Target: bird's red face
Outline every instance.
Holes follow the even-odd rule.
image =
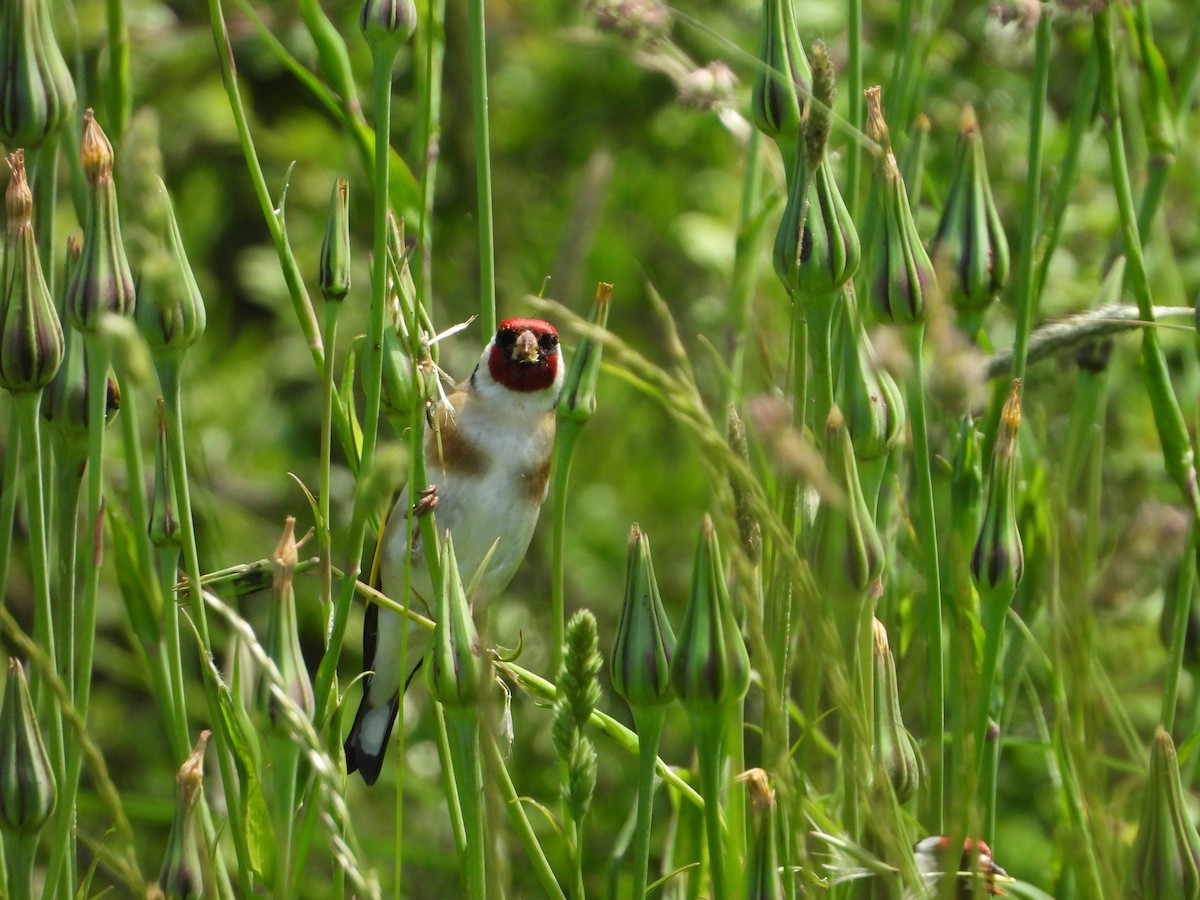
[[[559,337],[555,328],[545,321],[525,318],[513,318],[500,322],[488,359],[488,370],[494,381],[510,390],[522,393],[531,393],[547,389],[554,384],[560,362]]]

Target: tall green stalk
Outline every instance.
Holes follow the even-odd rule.
[[[497,324],[496,305],[495,260],[488,102],[485,11],[484,0],[469,0],[468,7],[470,53],[472,85],[472,102],[474,149],[476,163],[477,213],[479,235],[480,293],[480,326],[483,333],[490,336],[495,333]]]
[[[921,542],[925,594],[923,604],[924,631],[928,647],[928,699],[929,733],[931,741],[930,814],[931,827],[939,834],[943,828],[944,806],[945,754],[943,737],[945,729],[944,676],[942,649],[942,610],[941,581],[929,435],[923,383],[923,349],[924,325],[916,324],[909,329],[909,343],[913,366],[908,391],[909,411],[911,415],[915,473],[917,482],[916,504],[919,515],[917,526]]]

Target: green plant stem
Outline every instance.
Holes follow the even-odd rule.
[[[178,505],[178,518],[187,582],[187,593],[191,620],[202,653],[211,658],[213,650],[207,621],[190,493],[178,361],[173,366],[160,361],[159,372],[167,423],[167,442],[171,475]],[[226,796],[230,830],[237,860],[238,894],[249,897],[251,889],[251,860],[238,780],[231,761],[231,744],[221,709],[215,679],[205,674],[202,679],[222,782]],[[103,422],[103,407],[92,409],[89,422]],[[104,381],[89,377],[90,390]],[[89,364],[93,349],[89,348]]]
[[[334,371],[333,358],[336,348],[338,314],[341,307],[341,302],[327,302],[325,312],[326,316],[325,339],[326,351],[323,362],[322,394],[318,497],[320,521],[318,525],[318,548],[320,559],[320,596],[323,608],[328,611],[332,609],[333,598],[332,579],[331,467],[332,439],[332,422],[334,399]]]
[[[763,141],[761,132],[753,128],[745,155],[731,286],[729,325],[733,331],[728,402],[733,402],[741,393],[746,347],[760,265],[759,241],[764,225],[765,218],[760,209],[762,198]]]
[[[723,900],[730,896],[730,885],[726,878],[726,851],[719,798],[722,794],[723,749],[726,724],[723,711],[715,710],[708,713],[689,714],[693,732],[693,739],[700,768],[700,782],[704,800],[704,816],[711,884],[711,897],[715,900]]]
[[[53,492],[55,509],[56,581],[56,593],[58,600],[54,621],[60,672],[74,702],[76,681],[75,670],[75,621],[77,560],[76,556],[78,551],[77,530],[80,497],[86,456],[73,457],[68,445],[63,443],[56,454],[54,470],[55,488]]]
[[[663,706],[633,709],[634,722],[639,741],[638,762],[637,822],[634,843],[634,858],[632,890],[632,898],[643,898],[648,881],[651,829],[653,813],[654,785],[658,746],[665,721],[666,711]]]
[[[417,270],[418,303],[427,304],[432,296],[433,244],[432,233],[433,211],[440,136],[440,117],[443,77],[445,0],[432,0],[427,6],[424,53],[421,129],[418,146],[424,162],[421,172],[420,187],[420,218],[417,241],[419,250]]]
[[[551,643],[551,672],[560,672],[562,668],[565,631],[565,544],[568,490],[571,466],[575,447],[584,423],[560,419],[554,450],[553,476],[554,496],[552,528]]]
[[[108,37],[108,71],[105,81],[107,89],[108,132],[114,144],[119,143],[127,128],[132,114],[132,99],[130,69],[130,44],[128,26],[126,21],[124,0],[106,0],[106,17]]]
[[[55,285],[59,268],[54,262],[54,254],[57,243],[55,226],[58,190],[58,156],[59,132],[55,130],[48,134],[38,148],[27,151],[27,169],[34,200],[33,220],[36,224],[39,259],[51,296],[56,296]]]
[[[847,13],[848,17],[848,48],[847,71],[848,90],[847,99],[848,106],[847,117],[854,134],[845,151],[847,156],[845,196],[852,216],[857,215],[859,208],[859,196],[862,160],[862,154],[859,137],[864,127],[863,62],[862,50],[863,42],[863,0],[849,0]]]
[[[546,857],[524,810],[523,802],[517,793],[498,745],[494,738],[485,741],[490,763],[489,771],[497,773],[506,807],[509,813],[511,823],[526,851],[535,876],[538,880],[545,895],[553,900],[565,900],[565,896]]]
[[[999,766],[1002,745],[1001,734],[997,733],[991,741],[985,738],[981,753],[980,791],[983,802],[981,839],[990,845],[995,842],[996,832],[997,790]]]
[[[807,303],[807,317],[809,325],[808,350],[811,358],[813,377],[812,400],[813,408],[812,429],[818,436],[818,443],[824,447],[824,431],[829,414],[835,404],[832,367],[832,328],[834,295],[822,295]]]
[[[466,897],[470,900],[483,900],[486,896],[486,838],[478,711],[473,707],[460,708],[444,707],[450,746],[450,753],[458,789],[456,795],[448,798],[452,803],[456,799],[462,810],[465,841],[465,856],[462,860],[465,875]]]
[[[294,869],[303,863],[303,857],[295,854],[294,829],[296,821],[296,803],[301,745],[285,734],[273,739],[276,801],[276,882],[274,886],[275,895],[281,897],[296,897],[298,882],[293,882]]]
[[[1175,588],[1176,595],[1172,604],[1173,614],[1171,619],[1168,663],[1166,669],[1160,720],[1161,726],[1170,733],[1174,728],[1178,699],[1180,675],[1183,669],[1185,646],[1195,584],[1197,559],[1200,554],[1200,532],[1194,522],[1190,530],[1187,546]]]
[[[945,755],[943,737],[945,728],[944,685],[942,650],[942,600],[930,446],[924,394],[922,357],[924,325],[915,325],[910,330],[910,350],[913,367],[910,377],[908,395],[917,489],[917,508],[920,514],[918,526],[925,580],[924,620],[928,649],[929,670],[928,674],[929,730],[933,746],[930,779],[930,801],[931,827],[938,833],[942,832]]]
[[[1121,113],[1119,101],[1112,25],[1113,9],[1108,7],[1094,15],[1095,40],[1099,54],[1101,107],[1108,120],[1106,132],[1114,194],[1117,200],[1127,256],[1127,274],[1142,317],[1147,323],[1155,323],[1153,301],[1140,236],[1125,152]],[[1142,355],[1143,375],[1164,455],[1165,469],[1179,489],[1193,519],[1200,522],[1200,496],[1196,490],[1193,451],[1184,420],[1170,381],[1170,376],[1157,327],[1146,327],[1143,332]]]
[[[369,477],[374,459],[379,420],[382,373],[383,335],[386,302],[387,274],[387,233],[390,117],[392,72],[396,50],[393,45],[373,47],[373,84],[377,118],[374,178],[372,282],[363,381],[366,396],[361,448],[353,454],[359,461],[358,477]],[[350,561],[345,580],[331,612],[328,645],[319,667],[315,687],[316,723],[323,723],[328,713],[336,672],[360,567],[368,521],[367,505],[374,499],[358,491],[355,498],[347,547]]]
[[[209,0],[210,18],[227,97],[254,190],[272,238],[296,316],[317,371],[324,371],[324,350],[315,313],[287,237],[282,207],[277,210],[269,192],[250,132],[249,121],[240,95],[231,46],[220,0]],[[359,467],[358,449],[354,441],[348,412],[340,398],[334,397],[334,420],[351,472],[357,472]]]
[[[8,440],[5,457],[3,483],[0,487],[0,596],[6,596],[8,567],[10,558],[13,528],[19,491],[18,479],[21,454],[20,439],[20,422],[17,404],[9,403],[9,424],[7,432]]]
[[[172,727],[169,731],[171,736],[173,758],[185,760],[190,751],[182,657],[179,628],[179,611],[173,586],[177,576],[180,553],[178,547],[167,547],[158,551],[159,580],[164,593],[162,655],[165,663],[173,706],[171,712]]]
[[[38,833],[29,834],[8,832],[4,838],[4,848],[7,867],[7,882],[8,892],[6,896],[16,900],[33,900],[33,874],[37,847],[39,839]]]
[[[480,293],[480,326],[483,333],[490,336],[495,333],[497,324],[491,168],[490,161],[490,136],[488,120],[488,102],[485,7],[484,0],[468,0],[469,35],[472,85],[472,101],[474,149],[476,164],[477,212],[479,235]]]
[[[1030,101],[1027,170],[1021,231],[1021,247],[1019,253],[1017,288],[1017,323],[1014,341],[1013,377],[1024,380],[1026,358],[1030,336],[1037,313],[1039,296],[1037,288],[1035,260],[1039,230],[1037,226],[1040,200],[1043,152],[1043,129],[1049,71],[1052,16],[1042,14],[1039,18],[1036,30],[1034,67]]]

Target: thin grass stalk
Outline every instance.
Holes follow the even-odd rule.
[[[700,785],[704,800],[703,807],[711,887],[711,897],[715,900],[724,900],[732,896],[731,883],[727,880],[726,857],[726,848],[720,801],[723,792],[722,788],[724,765],[724,741],[726,726],[722,713],[692,716],[693,738],[700,769]]]
[[[73,703],[75,695],[75,620],[78,537],[77,525],[86,457],[71,458],[68,451],[54,460],[53,475],[55,486],[53,490],[56,579],[55,592],[58,598],[54,618],[56,647],[59,657],[59,667]]]
[[[1035,279],[1035,293],[1039,299],[1044,287],[1052,258],[1059,242],[1063,223],[1077,180],[1081,150],[1091,122],[1099,76],[1098,54],[1093,40],[1086,56],[1084,66],[1077,85],[1077,98],[1070,121],[1066,147],[1061,157],[1056,161],[1057,173],[1042,241]]]
[[[1175,590],[1174,613],[1171,620],[1168,662],[1165,675],[1160,721],[1163,728],[1169,733],[1174,729],[1178,699],[1180,676],[1183,670],[1187,628],[1193,602],[1197,561],[1200,557],[1200,531],[1194,521],[1189,530],[1187,546]]]
[[[92,563],[87,566],[77,624],[78,641],[74,709],[85,722],[89,704],[95,641],[95,629],[102,545],[104,431],[106,422],[107,386],[110,351],[106,339],[93,333],[83,335],[85,342],[88,383],[88,448],[85,534],[92,538]],[[82,749],[77,741],[67,744],[64,779],[61,783],[58,801],[61,810],[71,811],[71,815],[60,814],[48,868],[47,883],[56,889],[60,876],[68,886],[76,885],[73,846],[73,816],[82,768]]]
[[[1036,28],[1034,68],[1030,102],[1026,181],[1023,193],[1024,203],[1022,218],[1017,285],[1017,322],[1014,340],[1013,377],[1023,384],[1030,336],[1037,313],[1039,296],[1035,265],[1035,261],[1039,231],[1037,226],[1040,202],[1043,155],[1043,130],[1050,64],[1051,16],[1043,9]]]
[[[211,658],[213,647],[208,628],[192,509],[184,435],[181,389],[177,361],[162,364],[159,371],[167,423],[167,442],[172,479],[176,494],[191,621],[202,653]],[[231,762],[231,742],[226,728],[214,679],[205,674],[202,679],[229,818],[230,831],[236,853],[239,895],[247,896],[252,887],[250,877],[251,865],[247,834],[238,781]],[[98,385],[104,386],[104,369],[99,377],[89,372],[89,390],[96,391]],[[103,423],[103,407],[93,407],[89,416],[89,426],[96,422]],[[89,363],[93,357],[89,348]]]
[[[130,64],[131,50],[124,0],[106,0],[105,6],[108,43],[108,70],[105,76],[107,112],[114,143],[119,141],[127,129],[132,113],[132,98]]]
[[[432,296],[433,242],[431,231],[438,159],[438,147],[441,133],[440,118],[443,79],[445,0],[432,0],[427,6],[424,52],[424,81],[421,94],[422,106],[418,144],[423,160],[420,182],[420,215],[417,238],[418,254],[416,278],[418,301],[424,306]]]
[[[26,468],[25,503],[29,519],[29,538],[31,569],[35,598],[34,638],[44,651],[50,667],[59,673],[59,665],[55,647],[51,593],[51,578],[46,521],[39,409],[42,390],[12,396],[21,419]],[[56,778],[61,785],[67,771],[65,758],[62,713],[58,702],[48,691],[38,690],[38,703],[43,715],[49,719],[49,756]],[[75,814],[75,805],[60,805],[57,811],[57,835],[66,835],[69,849],[75,845],[72,837]],[[29,856],[16,856],[15,860],[32,867],[32,856],[37,844],[36,835],[31,837],[30,846],[23,846],[24,840],[6,834],[6,844],[15,842],[18,850],[22,850]],[[61,857],[65,865],[66,885],[74,885],[73,864]]]
[[[470,59],[471,63],[474,150],[476,163],[477,211],[479,234],[480,292],[480,315],[481,329],[485,335],[494,334],[497,326],[496,309],[495,265],[490,150],[490,136],[487,112],[488,108],[485,15],[484,0],[469,0],[468,7]]]
[[[55,225],[58,188],[58,146],[60,129],[56,129],[47,135],[40,146],[27,151],[27,168],[35,204],[32,219],[36,224],[38,252],[42,270],[51,296],[56,296],[56,277],[59,271],[53,260],[54,249],[57,245]]]
[[[489,770],[498,774],[499,784],[512,826],[525,849],[534,873],[546,896],[554,900],[567,900],[562,890],[524,810],[523,802],[517,792],[496,740],[492,737],[486,741],[485,747],[490,763]]]
[[[379,420],[382,373],[383,334],[387,294],[387,232],[392,72],[397,48],[388,42],[372,43],[373,90],[376,107],[376,139],[373,190],[373,246],[371,290],[363,381],[366,396],[361,446],[351,455],[357,459],[359,477],[369,476],[374,460]],[[368,516],[365,506],[370,499],[358,491],[355,499],[347,547],[352,564],[331,612],[325,653],[319,666],[315,685],[316,723],[324,723],[332,698],[337,664],[345,636],[367,530]]]
[[[648,879],[651,831],[654,795],[654,780],[657,761],[658,746],[665,721],[666,711],[664,707],[656,706],[637,709],[633,711],[635,727],[638,737],[638,781],[636,829],[634,839],[634,863],[632,871],[632,898],[644,898]]]
[[[761,132],[757,128],[752,130],[745,154],[731,283],[729,324],[732,330],[732,349],[726,401],[731,402],[741,394],[748,334],[761,259],[758,240],[762,232],[762,218],[759,214],[762,201],[763,145]]]
[[[327,351],[324,356],[323,365],[318,497],[320,520],[318,531],[318,550],[320,558],[320,597],[323,610],[330,611],[333,605],[332,564],[331,479],[332,425],[334,402],[334,369],[333,358],[336,348],[338,319],[341,302],[327,302],[325,312],[325,344]]]
[[[1200,520],[1200,495],[1196,490],[1192,447],[1178,402],[1173,390],[1155,319],[1152,296],[1140,236],[1125,152],[1121,110],[1118,93],[1111,6],[1094,15],[1094,38],[1099,52],[1101,106],[1109,118],[1109,127],[1105,129],[1114,192],[1118,205],[1128,264],[1127,272],[1142,318],[1152,325],[1143,330],[1142,359],[1145,384],[1163,451],[1165,469],[1179,489],[1193,519]]]
[[[558,672],[562,669],[565,629],[565,544],[568,490],[571,467],[575,446],[585,423],[563,419],[559,421],[554,448],[553,473],[553,501],[551,565],[551,642],[552,651],[550,672]]]
[[[864,126],[863,70],[863,0],[848,0],[848,55],[847,62],[848,102],[847,119],[853,135],[845,152],[847,156],[845,197],[852,217],[858,215],[862,160],[860,141]]]
[[[9,403],[9,423],[7,433],[6,457],[4,466],[3,483],[0,487],[0,595],[4,595],[7,588],[7,574],[11,551],[12,536],[19,490],[18,480],[21,452],[19,412],[16,403]]]
[[[220,0],[209,0],[210,19],[217,47],[223,82],[250,178],[267,226],[272,238],[296,316],[317,371],[323,371],[325,352],[313,307],[289,244],[281,210],[277,211],[267,186],[250,131],[249,122],[240,94],[230,40]],[[351,471],[357,473],[359,466],[358,449],[353,440],[348,413],[340,398],[334,397],[334,422]]]
[[[908,396],[917,490],[916,504],[919,514],[918,528],[925,581],[924,624],[928,646],[929,671],[928,676],[929,730],[932,743],[929,804],[931,825],[935,833],[943,832],[943,811],[945,754],[943,737],[945,728],[944,681],[942,650],[942,611],[941,582],[929,436],[924,393],[922,360],[924,327],[919,324],[911,327],[909,337],[913,369],[910,376]]]

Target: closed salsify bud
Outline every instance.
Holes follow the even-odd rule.
[[[35,148],[70,116],[76,101],[74,85],[52,28],[49,0],[6,0],[0,18],[0,107],[0,140],[11,147]]]
[[[624,603],[618,628],[610,659],[611,677],[614,689],[634,709],[656,706],[670,702],[674,696],[670,681],[670,671],[675,638],[664,611],[653,567],[648,536],[635,524],[631,529],[627,562]]]
[[[732,611],[719,547],[712,520],[705,515],[694,563],[691,588],[671,664],[671,683],[684,708],[691,715],[720,715],[743,698],[749,686],[750,664],[744,640]]]
[[[1007,609],[1020,582],[1024,567],[1023,547],[1017,521],[1017,462],[1016,458],[1017,436],[1021,418],[1020,381],[1014,380],[1010,395],[1002,411],[999,432],[994,446],[987,496],[979,533],[971,560],[972,575],[985,607],[985,622],[992,621],[987,612],[999,615],[998,606]]]
[[[585,333],[574,353],[570,366],[566,374],[557,407],[557,415],[560,422],[572,422],[583,423],[590,419],[596,409],[596,391],[604,346],[594,337]],[[593,304],[588,322],[595,328],[604,329],[607,324],[613,284],[601,282],[596,287]]]
[[[20,662],[10,657],[3,706],[0,710],[0,828],[18,834],[29,834],[38,832],[52,814],[56,800],[55,779],[37,723],[23,668]]]
[[[847,288],[843,305],[844,319],[840,334],[842,363],[841,376],[842,401],[847,431],[851,439],[856,457],[863,462],[887,455],[903,435],[906,418],[901,392],[892,375],[878,364],[858,308],[857,297]]]
[[[346,177],[340,177],[335,182],[331,196],[326,228],[320,253],[319,282],[323,297],[328,302],[338,302],[344,300],[351,287],[351,260],[349,226],[349,186]]]
[[[920,785],[923,773],[922,762],[913,737],[904,726],[900,706],[895,662],[889,643],[886,629],[878,619],[874,619],[873,627],[874,713],[875,717],[873,751],[876,766],[886,775],[899,802],[904,803],[915,794]]]
[[[0,386],[14,394],[38,391],[50,383],[61,365],[64,353],[64,334],[39,262],[31,219],[32,197],[25,175],[23,151],[17,150],[8,156],[11,178],[5,195],[7,218],[2,291],[0,298]]]
[[[451,707],[466,707],[474,703],[480,691],[483,667],[478,656],[478,638],[459,572],[451,536],[448,530],[442,537],[441,583],[438,590],[436,623],[425,667],[426,682],[432,697],[444,705]]]
[[[807,93],[810,76],[798,33],[793,0],[763,0],[760,22],[758,60],[752,94],[751,117],[756,127],[764,134],[782,145],[790,144],[793,151],[801,119],[802,102],[798,97],[798,87]]]
[[[1007,283],[1009,271],[1009,247],[994,201],[987,170],[982,137],[974,111],[969,106],[964,112],[960,126],[958,147],[951,183],[936,234],[932,242],[930,255],[939,271],[944,268],[949,276],[951,302],[960,312],[977,313],[986,309]]]
[[[159,179],[149,197],[153,248],[143,262],[137,289],[139,301],[134,314],[138,329],[153,354],[182,354],[203,335],[206,325],[205,306],[184,248],[171,201],[164,183]]]
[[[168,900],[194,900],[206,896],[204,872],[200,856],[202,837],[196,826],[196,809],[202,793],[203,771],[203,758],[210,731],[203,731],[195,747],[176,774],[177,793],[174,817],[162,868],[158,880],[158,886]]]
[[[911,324],[923,321],[930,298],[936,290],[935,271],[918,233],[903,180],[888,141],[887,127],[882,116],[880,89],[874,86],[866,91],[868,106],[867,134],[883,147],[874,171],[881,205],[881,222],[877,234],[876,261],[868,289],[879,320],[891,324]]]
[[[1156,732],[1151,750],[1148,782],[1133,851],[1129,896],[1134,900],[1193,900],[1200,895],[1200,837],[1191,816],[1181,780],[1175,746],[1169,734],[1160,726]]]
[[[106,314],[129,316],[134,313],[135,293],[129,263],[122,240],[116,192],[112,176],[113,164],[112,146],[89,109],[85,114],[81,156],[89,187],[82,255],[66,294],[66,315],[72,326],[86,334],[99,331],[101,318]]]
[[[417,12],[413,0],[364,0],[360,9],[359,23],[361,30],[370,44],[391,44],[397,47],[408,40],[415,30],[417,23]]]

